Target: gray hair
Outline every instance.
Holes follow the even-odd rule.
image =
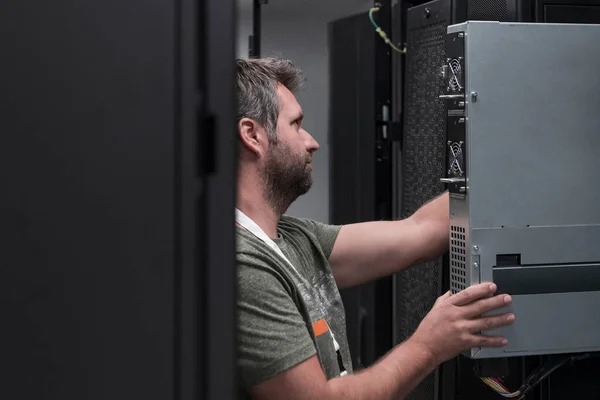
[[[277,122],[281,106],[280,100],[277,90],[278,84],[283,85],[294,94],[301,89],[305,81],[301,70],[291,61],[279,58],[263,58],[259,59],[237,59],[237,108],[236,123],[243,118],[250,118],[262,125],[267,132],[270,142],[277,143]]]

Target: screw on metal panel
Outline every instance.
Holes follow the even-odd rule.
[[[477,102],[478,95],[477,92],[471,92],[471,100],[473,103]]]
[[[476,245],[474,245],[473,248],[474,251],[477,252],[479,251],[479,247]]]
[[[476,262],[473,264],[474,268],[479,268],[479,263]]]

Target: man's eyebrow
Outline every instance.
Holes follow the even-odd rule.
[[[299,121],[303,120],[304,116],[303,112],[301,112],[296,115],[296,116],[293,120],[295,121]]]

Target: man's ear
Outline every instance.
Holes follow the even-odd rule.
[[[263,155],[267,148],[267,137],[264,128],[254,120],[249,118],[242,118],[238,123],[238,130],[241,143],[243,147],[258,156]]]

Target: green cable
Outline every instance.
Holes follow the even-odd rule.
[[[373,12],[379,10],[379,8],[371,8],[369,11],[369,18],[373,26],[377,29],[379,28],[375,21],[374,22],[373,16]]]
[[[385,32],[378,26],[374,20],[373,15],[373,13],[379,11],[379,8],[375,7],[376,8],[371,8],[369,11],[369,18],[376,31],[384,40],[391,47],[396,51],[402,54],[406,54],[406,49],[401,50],[393,44],[387,36]]]

